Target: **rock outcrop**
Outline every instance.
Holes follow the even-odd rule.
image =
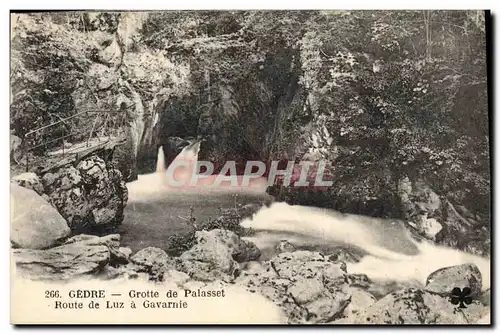
[[[476,301],[474,301],[465,308],[459,308],[450,302],[449,298],[436,293],[413,288],[398,291],[390,294],[370,306],[353,319],[349,319],[349,322],[363,324],[463,324],[476,323],[489,312],[488,308]]]
[[[398,192],[403,210],[403,217],[414,230],[416,235],[436,242],[439,244],[482,256],[488,256],[490,253],[490,232],[485,222],[490,218],[480,217],[475,215],[470,212],[462,205],[454,204],[444,197],[437,194],[427,185],[422,182],[411,182],[407,176],[399,181]]]
[[[118,271],[108,268],[115,268],[129,264],[129,249],[120,246],[120,235],[116,234],[112,234],[101,237],[91,235],[79,234],[68,239],[60,246],[44,250],[22,249],[14,249],[12,253],[16,266],[17,273],[21,276],[34,280],[67,280],[89,275],[98,275],[108,270]],[[132,271],[120,269],[120,274]],[[115,278],[120,275],[114,275]]]
[[[48,197],[50,202],[66,220],[73,233],[94,233],[104,231],[111,231],[123,221],[123,210],[127,202],[127,189],[119,171],[109,167],[103,159],[97,156],[92,156],[81,161],[75,166],[66,166],[47,172],[41,176],[44,192]]]
[[[425,287],[416,283],[374,282],[365,274],[349,274],[347,264],[341,260],[358,261],[339,249],[328,255],[306,250],[297,250],[279,253],[266,262],[256,262],[256,246],[245,243],[233,232],[221,229],[196,232],[196,244],[178,257],[169,256],[163,249],[149,247],[132,254],[129,248],[120,247],[120,236],[116,234],[101,237],[82,234],[69,238],[63,245],[45,250],[15,249],[12,252],[19,275],[36,280],[66,280],[91,275],[107,280],[118,278],[152,280],[157,284],[191,290],[211,287],[243,289],[259,298],[263,297],[283,313],[285,323],[297,324],[449,324],[490,323],[489,291],[481,293],[481,275],[474,265],[464,265],[440,269],[429,276]],[[450,287],[470,287],[475,297],[465,303],[452,303]],[[235,258],[244,261],[239,263]]]
[[[344,264],[340,262],[333,262],[319,253],[307,251],[283,252],[260,266],[255,266],[249,270],[242,272],[235,283],[246,287],[248,291],[264,295],[283,309],[288,318],[290,323],[324,323],[341,316],[348,305],[350,300],[349,287],[347,283],[347,275]]]
[[[481,294],[482,286],[482,276],[480,271],[476,265],[472,264],[465,264],[461,265],[443,268],[442,268],[430,274],[427,279],[425,289],[428,291],[439,293],[448,294],[456,287],[462,289],[466,287],[471,289],[470,296],[477,296]]]
[[[213,281],[218,279],[231,280],[238,275],[241,270],[239,262],[243,262],[257,260],[260,256],[260,250],[252,243],[248,241],[240,239],[238,235],[228,230],[217,229],[206,231],[204,230],[195,232],[195,243],[193,247],[181,254],[176,263],[176,267],[181,271],[188,273],[192,277],[201,281]]]
[[[65,220],[55,208],[33,190],[22,187],[13,182],[10,187],[11,201],[11,231],[10,236],[12,245],[19,248],[38,249],[45,249],[56,245],[62,241],[70,234],[70,230]]]
[[[109,262],[110,254],[108,247],[104,245],[88,245],[80,243],[74,243],[45,250],[16,249],[12,251],[18,275],[34,280],[67,280],[76,278],[84,275],[95,274]]]

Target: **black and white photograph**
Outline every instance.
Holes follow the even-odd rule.
[[[492,228],[491,171],[492,58],[491,13],[486,10],[55,10],[10,12],[10,230],[11,324],[232,324],[331,325],[491,325]]]

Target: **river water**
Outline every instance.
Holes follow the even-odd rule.
[[[169,188],[166,184],[165,174],[168,169],[164,166],[165,160],[163,150],[160,146],[158,154],[156,173],[139,175],[138,180],[127,184],[129,195],[128,203],[125,209],[123,222],[119,231],[122,238],[122,244],[131,248],[134,252],[148,246],[157,247],[164,249],[168,248],[168,238],[173,234],[182,233],[190,230],[189,217],[194,217],[199,223],[220,216],[221,210],[239,207],[247,205],[260,205],[264,202],[272,200],[272,197],[265,192],[266,186],[262,183],[257,187],[242,189],[228,186],[215,188],[203,186],[199,187],[181,187]],[[180,160],[185,161],[196,162],[199,146],[199,142],[184,148],[172,164]],[[179,168],[175,175],[175,180],[188,179],[190,175],[185,171]]]
[[[434,271],[444,267],[466,263],[475,263],[483,274],[483,288],[488,288],[490,284],[490,260],[456,250],[438,246],[428,242],[414,240],[401,222],[355,215],[345,215],[335,211],[303,206],[291,206],[285,203],[274,203],[270,206],[263,206],[253,217],[245,219],[241,224],[258,232],[247,239],[255,243],[263,252],[264,259],[271,257],[275,246],[282,240],[287,240],[298,246],[321,251],[327,253],[333,249],[342,247],[363,256],[359,263],[348,265],[348,273],[362,273],[373,279],[404,282],[416,280],[424,284],[427,276]],[[138,180],[128,184],[129,201],[125,211],[125,218],[121,227],[122,244],[135,251],[148,246],[168,248],[167,240],[170,235],[184,232],[190,229],[188,218],[191,214],[199,221],[217,217],[222,209],[249,204],[260,204],[269,200],[264,180],[257,182],[250,188],[229,187],[231,186],[170,188],[165,185],[165,172],[169,170],[163,166],[163,152],[160,148],[156,173],[139,176]],[[184,149],[174,161],[180,159],[196,161],[200,143],[194,143]],[[185,171],[176,174],[176,178],[189,178]]]

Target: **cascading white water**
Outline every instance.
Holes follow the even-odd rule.
[[[157,160],[156,171],[158,173],[162,173],[166,171],[165,162],[165,154],[164,156],[163,146],[160,146],[158,150]]]
[[[164,173],[170,173],[175,181],[180,182],[187,182],[192,177],[193,169],[196,165],[198,159],[198,155],[200,148],[200,142],[196,141],[185,147],[182,150],[176,157],[168,167]],[[162,183],[166,187],[170,186],[167,182],[166,176]]]
[[[262,232],[256,236],[247,238],[261,248],[271,247],[292,234],[293,238],[288,240],[300,244],[316,243],[327,246],[336,243],[355,246],[369,253],[358,263],[348,265],[348,272],[365,274],[372,279],[399,281],[403,282],[416,280],[424,284],[428,275],[439,268],[468,263],[475,263],[481,271],[484,290],[490,287],[490,260],[461,251],[435,245],[428,242],[416,242],[406,230],[387,231],[387,227],[390,221],[380,224],[380,220],[368,217],[352,215],[342,215],[333,211],[301,206],[292,206],[285,203],[274,203],[269,207],[263,208],[252,217],[243,221],[241,225]],[[407,250],[414,247],[416,251],[412,250]]]
[[[166,174],[172,166],[182,160],[196,163],[199,147],[199,142],[195,142],[185,147],[184,147],[168,168],[166,167],[164,151],[162,146],[159,147],[156,167],[156,171],[154,173],[139,175],[137,180],[126,184],[129,192],[129,202],[146,199],[152,197],[158,197],[162,193],[170,190],[168,186]],[[176,169],[174,176],[176,179],[189,177],[188,169],[180,167]]]
[[[264,207],[251,218],[243,221],[242,225],[258,231],[255,236],[247,238],[262,249],[272,249],[281,240],[286,239],[298,245],[313,245],[326,248],[332,245],[340,245],[362,249],[366,254],[359,263],[348,264],[349,273],[364,273],[372,279],[380,279],[398,281],[411,281],[416,280],[424,283],[427,276],[434,271],[441,268],[466,263],[475,263],[483,275],[483,287],[488,288],[490,284],[490,260],[452,249],[438,246],[427,242],[416,242],[405,228],[397,227],[392,221],[354,215],[342,215],[334,211],[302,206],[291,206],[284,203],[275,203],[270,207]],[[183,194],[188,202],[190,198],[215,198],[220,194],[237,191],[243,193],[249,193],[265,195],[265,182],[253,189],[246,187],[207,187],[203,185],[187,187],[168,187],[165,174],[180,161],[196,164],[201,142],[193,142],[182,150],[169,167],[165,169],[163,148],[159,147],[157,173],[146,175],[140,175],[138,180],[128,184],[129,192],[129,202],[137,200],[155,200]],[[189,180],[192,175],[192,169],[176,167],[173,173],[176,180]]]

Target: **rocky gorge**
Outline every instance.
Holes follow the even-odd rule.
[[[119,280],[195,288],[211,285],[240,288],[253,295],[262,297],[283,313],[285,324],[409,324],[490,323],[491,205],[490,125],[488,121],[486,13],[475,11],[238,11],[64,12],[12,13],[11,18],[11,98],[10,105],[11,157],[11,255],[18,276],[35,281],[71,282],[78,279]],[[195,159],[212,162],[216,174],[231,161],[240,176],[247,161],[258,161],[267,166],[276,160],[283,169],[288,162],[326,162],[332,185],[325,188],[285,186],[278,180],[255,196],[245,192],[164,192],[155,167],[165,168],[189,146],[199,146]],[[91,143],[93,136],[122,144],[88,154],[72,153],[65,159],[65,149]],[[53,160],[62,148],[63,159],[54,165]],[[276,207],[269,208],[265,194]]]

